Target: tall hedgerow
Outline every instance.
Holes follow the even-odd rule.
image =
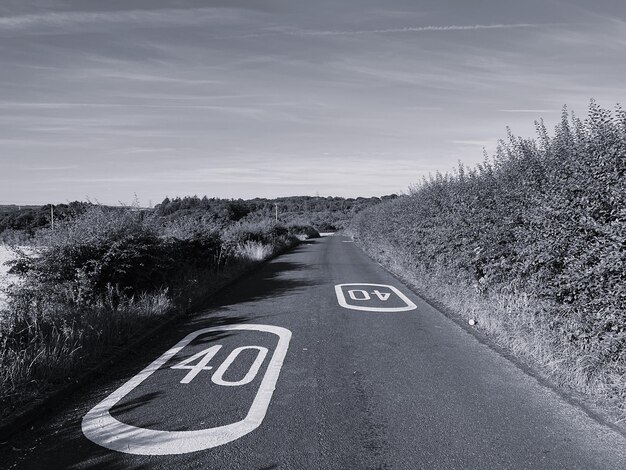
[[[613,381],[612,396],[626,396],[625,387],[614,378],[626,378],[626,115],[619,106],[613,113],[591,102],[587,119],[582,120],[564,110],[561,121],[551,136],[542,122],[536,123],[537,139],[516,138],[509,130],[507,139],[500,142],[496,154],[470,170],[461,165],[452,174],[438,174],[414,186],[409,195],[365,210],[354,219],[352,229],[362,245],[375,256],[394,260],[405,272],[436,273],[437,282],[467,287],[485,302],[506,294],[526,296],[537,301],[536,319],[522,318],[510,312],[491,312],[503,324],[511,324],[501,337],[519,333],[515,322],[538,321],[546,331],[543,339],[556,355],[565,350],[579,366],[576,380],[583,388],[596,380]]]

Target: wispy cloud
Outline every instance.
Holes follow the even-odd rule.
[[[240,114],[242,115],[255,116],[263,114],[265,111],[259,107],[240,106],[212,105],[181,103],[158,104],[144,103],[107,103],[85,102],[10,102],[4,101],[0,103],[0,109],[58,109],[81,108],[113,108],[130,109],[135,108],[158,109],[199,109]]]
[[[62,177],[54,181],[66,183],[97,184],[149,183],[170,186],[174,184],[186,185],[223,184],[251,184],[273,186],[293,186],[302,188],[319,185],[319,181],[311,180],[310,175],[320,171],[322,166],[319,162],[306,161],[302,162],[283,162],[265,166],[261,165],[257,162],[244,167],[225,166],[178,168],[172,168],[167,171],[162,170],[137,172],[124,175],[102,175],[79,177]],[[374,186],[390,182],[400,177],[406,177],[404,184],[391,183],[396,190],[406,187],[415,175],[426,175],[437,168],[416,160],[390,159],[386,160],[389,165],[381,166],[378,158],[365,159],[361,157],[357,159],[348,158],[334,162],[333,172],[328,174],[324,182],[335,187],[348,186],[356,164],[360,167],[360,177]],[[268,161],[274,159],[269,156]]]
[[[346,30],[313,30],[299,29],[281,28],[240,35],[226,36],[217,37],[220,39],[243,38],[251,38],[267,36],[347,36],[375,34],[397,34],[427,32],[463,31],[486,30],[519,29],[524,28],[536,28],[548,26],[555,26],[559,23],[514,23],[510,24],[484,24],[462,25],[439,25],[411,26],[396,28],[374,29]]]
[[[38,139],[28,138],[15,138],[0,138],[0,147],[5,146],[9,146],[13,148],[37,148],[48,149],[53,147],[72,148],[88,147],[85,142],[71,141],[67,140],[61,141]],[[8,152],[0,154],[0,160],[9,159],[10,157]]]
[[[492,146],[496,143],[498,139],[496,138],[492,138],[494,139],[476,140],[453,140],[452,143],[460,145],[471,146],[487,147]]]
[[[210,79],[195,78],[187,78],[175,76],[169,76],[146,73],[136,73],[120,71],[93,69],[88,71],[90,75],[102,78],[129,81],[143,82],[166,83],[193,85],[210,85],[219,83],[218,81]]]
[[[174,153],[178,151],[178,149],[171,147],[131,147],[129,148],[124,148],[117,151],[116,153],[125,154],[145,154],[166,153]]]
[[[557,109],[501,109],[498,111],[508,113],[529,113],[533,114],[548,113],[556,113],[561,112]]]
[[[99,26],[110,27],[115,25],[149,27],[174,26],[181,26],[205,24],[209,21],[218,21],[222,23],[232,21],[237,21],[240,17],[240,10],[225,8],[196,8],[194,9],[172,9],[138,10],[98,12],[51,12],[40,14],[36,14],[0,17],[0,33],[21,33],[48,34],[57,30],[77,29],[88,30]]]
[[[48,166],[26,167],[22,167],[23,170],[30,171],[62,171],[74,169],[78,168],[78,166],[74,165],[67,165],[65,166]]]

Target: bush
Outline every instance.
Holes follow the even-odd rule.
[[[23,245],[31,243],[31,235],[27,232],[22,230],[6,229],[0,233],[0,244],[17,245]]]
[[[318,226],[318,230],[321,232],[334,232],[337,230],[336,226],[327,222],[323,222]]]
[[[7,289],[7,304],[0,307],[0,402],[6,412],[8,405],[17,403],[79,372],[86,361],[103,356],[112,346],[123,344],[155,318],[171,312],[175,307],[183,312],[195,301],[214,290],[220,276],[264,259],[298,241],[284,225],[266,222],[254,224],[239,222],[220,232],[212,218],[191,214],[173,219],[135,208],[111,208],[92,206],[75,219],[59,222],[54,229],[42,229],[35,238],[39,245],[35,253],[22,251],[11,272],[21,274],[21,282]]]
[[[287,227],[289,234],[297,237],[301,237],[305,239],[319,238],[320,236],[319,232],[313,227],[309,225],[292,224]]]
[[[169,289],[175,296],[185,279],[218,269],[222,253],[221,240],[217,232],[202,232],[198,230],[192,233],[187,226],[183,238],[177,238],[159,233],[171,231],[163,228],[152,216],[137,211],[92,207],[79,219],[61,224],[55,231],[49,230],[40,234],[39,240],[48,246],[36,258],[20,260],[18,265],[25,274],[27,281],[42,284],[71,284],[78,298],[87,303],[96,301],[109,294],[111,285],[122,297],[133,297]]]
[[[494,157],[469,170],[460,165],[454,174],[437,175],[412,188],[410,196],[396,199],[366,209],[355,218],[352,229],[360,243],[375,256],[393,256],[408,272],[437,273],[438,282],[470,287],[486,300],[510,293],[535,299],[543,308],[536,312],[557,355],[565,351],[575,351],[576,356],[568,358],[570,362],[585,357],[584,363],[594,363],[591,375],[626,377],[626,113],[619,108],[614,114],[591,103],[587,120],[583,121],[564,111],[562,120],[550,137],[542,122],[537,123],[538,138],[534,140],[517,138],[510,133],[507,141],[502,141]],[[511,323],[519,321],[514,315],[502,320]],[[620,387],[615,396],[624,396],[624,386]],[[518,332],[512,324],[510,331]]]
[[[277,223],[266,221],[254,223],[250,222],[243,222],[237,223],[229,227],[224,231],[223,238],[227,246],[234,246],[248,242],[256,242],[269,245],[279,245],[293,241],[289,234],[288,230],[284,225]]]

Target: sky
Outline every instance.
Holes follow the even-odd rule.
[[[508,125],[516,136],[534,137],[534,121],[542,117],[550,128],[559,120],[563,104],[584,118],[591,98],[611,109],[626,97],[626,3],[621,0],[340,0],[0,0],[0,204],[43,204],[87,199],[107,204],[130,203],[136,195],[142,205],[156,204],[166,196],[205,195],[210,197],[243,198],[300,195],[376,196],[403,192],[429,174],[452,170],[459,160],[470,167],[483,159],[483,149],[492,154]]]

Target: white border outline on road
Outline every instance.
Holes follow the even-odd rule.
[[[390,285],[366,283],[346,283],[344,284],[339,284],[335,286],[335,290],[338,302],[340,306],[348,309],[364,311],[379,312],[400,312],[413,310],[418,307],[407,297],[395,287]],[[352,305],[347,302],[342,287],[345,286],[364,286],[388,288],[398,296],[406,305],[405,307],[372,307]]]
[[[219,446],[235,440],[251,432],[261,424],[268,409],[284,361],[291,337],[291,331],[285,328],[269,325],[250,324],[222,326],[202,329],[189,334],[157,359],[89,411],[82,420],[82,432],[89,440],[103,447],[120,452],[138,455],[166,455],[181,454],[203,450]],[[137,427],[120,422],[110,414],[111,408],[160,368],[198,336],[209,333],[234,330],[245,331],[259,331],[272,333],[278,336],[279,340],[253,402],[245,418],[238,422],[207,429],[188,431],[172,431],[154,430]]]

